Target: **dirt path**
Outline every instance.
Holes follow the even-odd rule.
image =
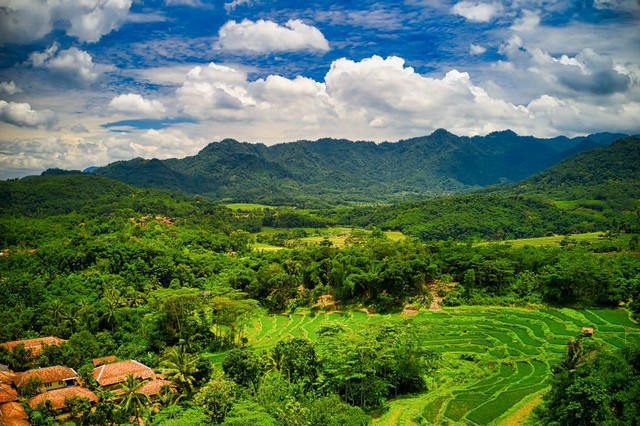
[[[529,416],[533,410],[540,402],[543,396],[543,393],[539,393],[539,394],[529,401],[523,405],[516,411],[512,414],[503,419],[499,424],[501,426],[515,426],[522,425]]]

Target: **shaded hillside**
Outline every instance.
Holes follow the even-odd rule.
[[[349,209],[336,209],[327,214],[339,223],[348,223],[360,226],[376,226],[399,230],[424,240],[454,238],[458,239],[477,238],[503,239],[594,231],[612,228],[629,232],[637,232],[640,227],[637,213],[640,206],[640,138],[628,137],[614,142],[610,146],[592,149],[565,160],[545,171],[530,177],[514,185],[488,188],[475,194],[440,198],[413,203],[405,203],[388,206],[364,207]],[[593,146],[590,141],[582,141],[582,146]]]
[[[162,188],[203,195],[216,199],[227,199],[243,202],[251,201],[272,204],[328,205],[332,203],[386,201],[398,201],[462,191],[493,184],[517,181],[545,169],[570,155],[594,145],[582,144],[586,138],[566,138],[542,139],[519,136],[510,131],[496,132],[480,137],[460,137],[443,130],[438,130],[430,135],[391,143],[354,142],[342,139],[325,139],[280,144],[268,147],[261,144],[240,143],[230,139],[210,144],[196,155],[182,159],[158,160],[138,159],[116,162],[92,172],[140,187]],[[589,137],[598,140],[598,145],[610,142],[615,135],[601,134]]]
[[[540,173],[530,177],[513,186],[509,189],[516,192],[535,193],[543,193],[566,199],[575,199],[590,196],[598,198],[606,198],[613,192],[625,191],[630,198],[640,198],[640,137],[630,136],[613,142],[610,146],[598,148],[579,153]]]

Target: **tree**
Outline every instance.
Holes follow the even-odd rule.
[[[226,375],[230,377],[233,381],[242,386],[255,390],[264,371],[264,366],[261,359],[251,351],[247,350],[233,349],[225,358],[222,364],[223,369]]]
[[[147,414],[150,401],[148,396],[139,392],[140,388],[142,387],[143,383],[132,375],[130,373],[121,387],[122,391],[121,395],[122,397],[121,408],[127,415],[132,415],[138,424],[142,424],[141,418]]]
[[[318,374],[318,363],[315,350],[313,346],[309,341],[304,339],[295,338],[288,341],[279,341],[272,350],[270,356],[270,362],[273,368],[279,371],[293,383],[300,383],[304,388],[309,389],[314,383]]]
[[[236,389],[236,385],[233,381],[227,380],[222,377],[218,377],[211,380],[203,387],[199,391],[194,398],[195,405],[202,407],[209,420],[214,423],[221,423],[232,408],[237,398]]]
[[[196,380],[197,369],[198,360],[196,356],[187,352],[184,346],[176,346],[166,350],[165,355],[160,364],[162,368],[162,373],[180,389],[184,391],[188,394],[192,393]]]

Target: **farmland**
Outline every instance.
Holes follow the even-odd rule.
[[[613,348],[623,347],[628,340],[640,341],[640,326],[630,321],[626,311],[609,309],[587,309],[581,310],[548,308],[537,310],[518,308],[484,307],[445,308],[441,311],[422,311],[411,317],[402,314],[374,315],[359,311],[312,314],[308,312],[288,315],[260,316],[248,331],[249,346],[256,351],[269,349],[282,339],[297,337],[316,341],[319,337],[318,331],[324,326],[338,324],[351,329],[355,329],[399,321],[416,333],[423,349],[441,354],[443,366],[430,381],[428,392],[390,400],[387,412],[374,420],[374,424],[386,425],[391,424],[403,425],[424,422],[436,423],[444,420],[469,424],[484,424],[505,421],[511,416],[526,415],[535,403],[535,398],[547,389],[552,367],[566,351],[566,344],[569,338],[580,335],[582,326],[594,327],[593,339],[605,346]]]

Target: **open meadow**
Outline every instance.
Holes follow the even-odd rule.
[[[441,354],[443,367],[429,381],[429,391],[390,400],[387,411],[373,421],[376,425],[404,425],[447,422],[465,424],[506,424],[510,419],[525,418],[535,406],[540,395],[547,389],[552,367],[566,352],[567,339],[580,335],[582,327],[592,327],[594,331],[592,338],[611,348],[621,348],[628,340],[640,341],[640,326],[629,320],[627,311],[620,309],[535,309],[492,307],[456,307],[435,311],[422,311],[412,316],[401,314],[371,315],[363,311],[320,313],[296,313],[289,315],[265,315],[258,318],[248,330],[249,347],[256,351],[272,348],[279,340],[296,337],[315,341],[319,338],[318,331],[324,326],[335,324],[354,329],[400,321],[417,336],[423,349]],[[216,354],[216,361],[220,362],[225,354]]]

